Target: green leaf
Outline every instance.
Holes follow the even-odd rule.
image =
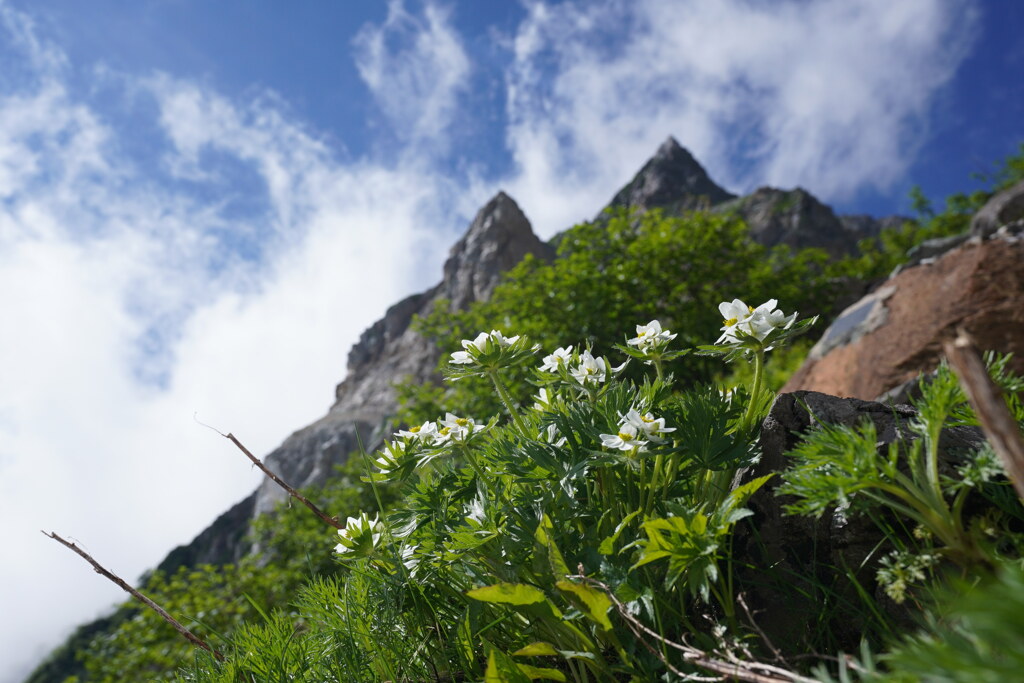
[[[602,555],[610,555],[614,554],[614,545],[623,531],[631,521],[637,517],[642,511],[637,510],[624,517],[617,526],[612,535],[604,539],[600,544],[598,550]]]
[[[570,573],[564,558],[551,537],[551,532],[555,529],[548,515],[544,514],[535,534],[535,538],[539,557],[546,561],[547,566],[553,578],[558,581]]]
[[[512,653],[515,656],[556,656],[560,653],[550,643],[538,641],[530,644]]]
[[[611,630],[613,625],[606,614],[612,605],[610,598],[603,592],[584,585],[563,580],[555,583],[559,589],[574,596],[580,604],[585,615],[600,626],[605,631]]]
[[[493,603],[517,605],[527,605],[545,601],[545,594],[541,590],[526,584],[502,583],[473,589],[467,592],[467,596],[478,601]]]
[[[555,669],[534,667],[526,664],[518,664],[519,669],[531,680],[541,679],[559,681],[564,683],[567,680],[565,674]]]
[[[484,680],[485,683],[529,683],[530,679],[528,675],[524,673],[514,661],[496,648],[492,648],[489,654],[487,667]]]

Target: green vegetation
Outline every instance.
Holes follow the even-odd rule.
[[[328,488],[306,494],[333,515],[353,517],[341,538],[299,505],[259,518],[255,535],[261,552],[231,566],[186,568],[149,577],[141,589],[225,655],[224,662],[193,648],[156,615],[128,602],[118,613],[116,630],[101,633],[80,653],[86,680],[275,681],[655,681],[740,667],[764,675],[782,675],[759,662],[827,680],[937,680],[939,668],[953,680],[1010,680],[1021,664],[1024,510],[987,446],[960,453],[955,467],[941,465],[939,431],[976,422],[950,371],[942,367],[923,393],[912,440],[878,452],[871,427],[825,427],[809,433],[791,454],[789,470],[762,477],[741,475],[759,457],[758,430],[770,400],[809,348],[810,340],[792,338],[810,327],[767,307],[747,316],[737,301],[723,337],[721,300],[774,297],[803,317],[831,315],[842,291],[886,276],[920,240],[962,232],[989,192],[951,198],[937,215],[918,191],[919,219],[862,244],[861,254],[834,262],[819,250],[766,249],[746,239],[746,226],[734,217],[697,212],[682,216],[613,214],[563,233],[552,263],[529,258],[511,271],[489,301],[455,314],[440,306],[419,324],[447,353],[440,364],[450,380],[441,385],[401,386],[403,430],[377,454],[355,454]],[[789,513],[811,519],[839,508],[877,526],[877,545],[862,567],[830,567],[829,582],[816,567],[798,566],[799,575],[774,577],[770,567],[733,552],[737,537],[748,550],[760,542],[747,505],[770,482],[789,496]],[[817,627],[786,642],[770,641],[741,598],[776,580]],[[991,177],[994,188],[1024,177],[1023,149]],[[1014,398],[1024,387],[995,357],[992,374]],[[864,625],[862,643],[840,627],[851,621]],[[828,659],[842,649],[859,652],[858,658]],[[1010,403],[1019,422],[1024,414],[1016,397]]]

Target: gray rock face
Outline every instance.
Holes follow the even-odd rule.
[[[857,240],[864,236],[847,228],[831,209],[802,188],[787,191],[769,187],[763,187],[750,194],[717,207],[719,211],[736,213],[748,223],[752,238],[766,246],[784,244],[795,248],[820,247],[837,256],[854,252]],[[866,229],[874,229],[855,219],[852,223]]]
[[[398,408],[394,384],[408,378],[423,383],[432,379],[441,351],[409,327],[414,315],[426,315],[438,300],[446,298],[453,310],[464,309],[472,303],[489,297],[503,272],[516,265],[528,252],[545,259],[552,256],[551,248],[536,237],[529,222],[516,203],[501,191],[480,210],[465,234],[452,248],[445,264],[443,280],[430,290],[407,298],[388,309],[384,317],[364,332],[349,354],[347,377],[336,388],[336,401],[326,416],[294,434],[265,459],[266,464],[291,485],[297,487],[321,485],[329,479],[335,466],[342,463],[362,445],[368,452],[380,448],[388,431],[388,422]],[[254,507],[256,515],[269,511],[286,497],[285,492],[267,479],[257,491]]]
[[[1019,220],[1024,219],[1024,180],[996,194],[977,212],[972,220],[970,231],[972,235],[987,237],[993,234],[1001,227]]]
[[[390,430],[389,421],[398,408],[394,384],[409,378],[420,383],[432,380],[441,351],[409,327],[415,315],[426,315],[440,298],[448,300],[453,309],[463,309],[473,302],[489,297],[504,271],[516,264],[529,252],[541,258],[551,258],[553,249],[537,238],[524,214],[509,196],[500,192],[480,210],[464,236],[453,246],[444,268],[444,279],[433,288],[407,298],[389,308],[384,317],[367,329],[349,352],[346,378],[336,387],[335,402],[325,416],[291,435],[263,460],[267,466],[295,488],[322,485],[332,476],[335,466],[343,463],[361,446],[371,452],[380,446]],[[252,495],[225,515],[190,544],[172,551],[173,564],[221,563],[235,561],[251,550],[242,540],[252,518],[273,509],[287,494],[267,479]]]
[[[746,598],[759,624],[773,641],[799,649],[802,643],[813,643],[822,601],[829,594],[821,588],[830,586],[836,603],[832,628],[849,642],[838,645],[844,648],[857,647],[862,630],[856,614],[842,609],[844,599],[855,605],[858,599],[844,575],[847,571],[856,577],[861,586],[891,607],[895,618],[903,616],[894,603],[887,603],[876,585],[877,547],[883,536],[874,523],[862,516],[851,516],[838,509],[820,519],[786,515],[782,507],[792,500],[774,494],[782,482],[778,474],[789,468],[785,455],[801,441],[804,434],[822,424],[853,426],[867,420],[875,425],[880,453],[895,441],[912,438],[908,425],[917,413],[910,405],[895,405],[831,396],[808,390],[779,395],[763,425],[760,438],[761,460],[737,477],[741,482],[771,473],[777,474],[747,502],[754,514],[745,530],[738,532],[734,547],[738,556],[757,569],[757,576],[744,576],[756,586]],[[978,447],[985,440],[979,428],[955,427],[944,430],[940,442],[943,473],[949,475],[959,450]],[[797,583],[797,576],[814,576],[814,582]]]
[[[642,210],[662,208],[669,214],[713,206],[732,199],[736,196],[715,184],[694,157],[673,138],[669,137],[659,148],[655,156],[644,165],[631,182],[621,189],[612,200],[608,208],[627,207]]]

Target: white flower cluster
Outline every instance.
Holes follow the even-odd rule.
[[[384,526],[377,516],[370,520],[367,513],[362,512],[358,518],[348,517],[345,528],[337,530],[341,541],[336,545],[336,552],[342,555],[354,557],[366,556],[372,553],[377,546],[384,531]]]
[[[634,407],[621,417],[617,434],[601,434],[602,443],[604,447],[628,451],[634,450],[641,451],[646,450],[648,443],[659,443],[665,440],[662,435],[676,430],[666,427],[664,418],[655,418],[653,414],[649,412],[642,413]]]
[[[509,347],[520,339],[518,335],[511,337],[505,337],[499,330],[493,330],[489,333],[481,332],[474,340],[462,340],[463,351],[452,352],[450,362],[454,364],[470,364],[476,361],[475,357],[493,348],[502,349]]]
[[[637,325],[636,328],[637,337],[627,340],[627,345],[636,347],[640,351],[644,352],[656,349],[665,345],[677,336],[668,330],[663,330],[659,320],[653,320],[645,325]]]
[[[720,329],[724,332],[716,342],[720,344],[724,341],[733,344],[743,343],[737,336],[737,332],[763,341],[769,333],[776,329],[788,329],[795,320],[797,312],[787,316],[780,310],[776,310],[777,300],[771,299],[756,308],[749,306],[739,299],[735,299],[731,302],[722,302],[719,306],[719,310],[723,317],[724,326]]]
[[[626,364],[611,368],[603,357],[594,357],[588,349],[574,355],[571,346],[556,349],[555,352],[545,357],[540,368],[541,371],[556,374],[565,369],[575,382],[582,386],[604,384],[607,380],[609,373],[615,374],[622,370]],[[545,391],[541,398],[541,403],[548,404],[548,396]]]
[[[473,418],[463,418],[448,412],[444,418],[434,422],[428,421],[419,426],[412,427],[408,430],[399,431],[399,436],[410,442],[418,441],[427,446],[438,447],[450,442],[464,442],[473,434],[486,428],[486,425],[477,424]]]

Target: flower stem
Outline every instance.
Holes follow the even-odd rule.
[[[754,379],[749,402],[747,410],[744,415],[742,423],[744,431],[748,431],[752,426],[752,422],[755,417],[760,394],[762,390],[764,371],[764,353],[763,349],[759,349],[755,351],[754,366]]]
[[[528,436],[527,431],[504,385],[499,378],[496,370],[491,370],[487,373],[495,387],[497,393],[517,428],[523,436]]]

